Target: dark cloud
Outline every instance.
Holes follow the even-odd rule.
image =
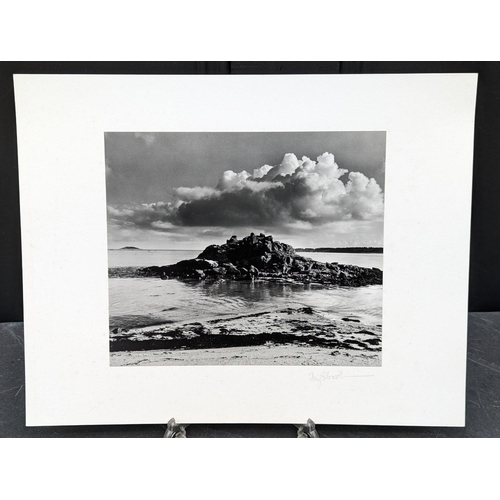
[[[278,224],[287,218],[287,208],[279,203],[275,196],[270,196],[268,192],[255,192],[247,188],[242,188],[235,191],[222,192],[219,196],[196,200],[181,204],[176,212],[178,223],[188,226],[224,226],[231,227],[264,225],[271,226]]]

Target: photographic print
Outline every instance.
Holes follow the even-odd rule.
[[[383,239],[386,132],[105,132],[106,188],[107,192],[110,366],[227,365],[283,365],[382,366],[382,326]]]
[[[170,418],[189,423],[292,423],[312,419],[317,424],[464,426],[468,282],[474,120],[477,74],[306,75],[15,75],[22,239],[27,425],[163,424]]]

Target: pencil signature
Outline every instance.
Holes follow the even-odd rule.
[[[373,377],[373,374],[351,374],[353,375],[346,374],[341,370],[336,372],[324,371],[318,374],[311,372],[309,374],[309,381],[317,383],[320,385],[324,382],[342,379],[346,378],[363,377]]]

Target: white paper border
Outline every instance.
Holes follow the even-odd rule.
[[[318,424],[354,424],[463,426],[465,415],[465,377],[470,213],[474,115],[477,74],[419,75],[170,76],[15,75],[15,86],[19,155],[22,233],[27,409],[27,425],[165,423],[172,415],[181,423],[298,423],[311,418]],[[383,330],[382,368],[216,366],[212,367],[109,367],[107,252],[104,147],[104,131],[352,131],[387,130],[384,242]],[[321,383],[311,381],[311,374],[326,379]]]

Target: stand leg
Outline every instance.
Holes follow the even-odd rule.
[[[187,425],[182,425],[176,423],[174,418],[171,418],[167,424],[167,429],[164,435],[164,438],[185,438],[187,437],[186,433],[186,429]]]
[[[296,425],[297,429],[298,429],[297,434],[297,438],[319,438],[319,435],[315,428],[315,423],[310,419],[308,419],[306,424],[298,425]]]

